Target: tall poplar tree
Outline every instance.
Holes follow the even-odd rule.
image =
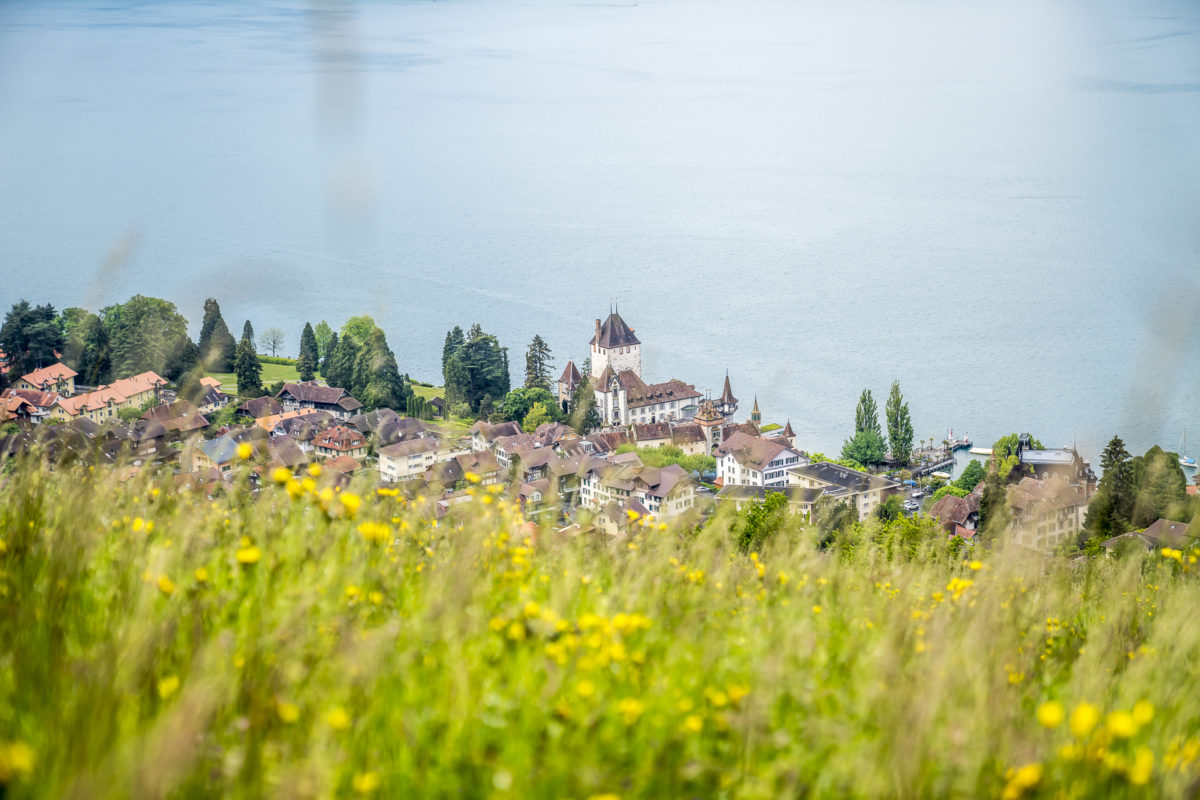
[[[306,322],[300,340],[300,352],[296,366],[302,381],[308,381],[313,380],[319,362],[317,341],[311,324]]]
[[[208,298],[204,304],[204,315],[199,340],[197,344],[202,362],[207,369],[216,372],[229,372],[233,371],[237,343],[223,319],[218,302],[213,298]]]
[[[339,342],[338,334],[333,331],[326,345],[325,353],[320,368],[320,374],[328,381],[328,377],[334,360],[334,356]]]
[[[886,415],[890,448],[893,459],[903,465],[908,464],[911,454],[914,431],[908,405],[904,400],[900,391],[899,382],[895,380],[892,385],[886,407]]]

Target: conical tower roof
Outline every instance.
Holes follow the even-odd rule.
[[[727,371],[724,381],[723,391],[719,401],[722,405],[732,405],[737,403],[737,398],[733,396],[729,378]]]
[[[794,437],[795,434],[790,424],[790,418],[786,424],[781,436],[788,437]]]
[[[604,348],[612,348],[636,345],[640,344],[632,329],[624,321],[618,313],[614,310],[601,326],[592,339],[591,344]]]

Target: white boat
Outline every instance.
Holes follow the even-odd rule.
[[[1189,468],[1196,468],[1197,464],[1196,460],[1186,455],[1186,427],[1181,437],[1179,448],[1178,447],[1179,462],[1182,467]]]
[[[969,453],[973,455],[988,456],[992,455],[992,448],[974,447],[969,450]]]

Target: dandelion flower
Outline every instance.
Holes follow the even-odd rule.
[[[311,463],[307,469],[307,474],[313,478],[317,478],[321,475],[322,469],[320,464],[314,463],[312,465]]]
[[[1139,747],[1135,753],[1134,762],[1128,772],[1130,782],[1139,786],[1148,783],[1152,775],[1155,758],[1153,753],[1148,747]]]
[[[162,574],[157,581],[157,588],[165,595],[170,595],[174,592],[175,586],[174,584],[168,576]]]
[[[339,499],[348,516],[354,517],[361,506],[362,501],[360,496],[353,493],[344,492],[339,495]]]
[[[1132,710],[1132,717],[1135,723],[1140,727],[1145,725],[1152,721],[1154,717],[1154,708],[1152,704],[1144,699],[1135,704]]]
[[[1086,738],[1092,731],[1099,719],[1099,711],[1092,705],[1084,701],[1076,707],[1070,716],[1069,725],[1072,734],[1077,738]]]
[[[261,550],[256,546],[250,546],[241,548],[237,551],[236,556],[238,562],[244,565],[249,565],[256,564],[261,558]]]
[[[367,794],[373,792],[379,787],[380,781],[377,773],[373,772],[357,773],[352,780],[352,785],[355,791],[361,794]]]
[[[1138,727],[1130,713],[1125,711],[1114,711],[1108,715],[1106,723],[1106,729],[1114,738],[1126,739],[1130,738],[1136,734]]]
[[[595,693],[595,685],[590,681],[585,679],[579,682],[576,687],[576,691],[579,696],[585,699],[592,697]]]
[[[289,724],[298,721],[300,714],[300,709],[295,705],[285,701],[278,701],[276,709],[280,720]]]
[[[200,567],[195,570],[194,574],[195,580],[199,583],[204,583],[208,580],[209,576],[208,570],[204,567]]]
[[[286,484],[293,479],[291,471],[284,467],[277,467],[272,471],[271,476],[273,481],[278,484]]]
[[[636,723],[644,711],[644,704],[636,698],[629,697],[622,700],[618,703],[618,710],[622,717],[625,724],[630,726]]]
[[[337,731],[343,731],[348,729],[352,723],[349,715],[342,707],[338,706],[330,710],[325,716],[325,720],[330,727]]]
[[[239,459],[244,461],[250,459],[253,453],[253,449],[250,443],[244,442],[238,445],[237,450],[237,455]]]
[[[1052,700],[1041,704],[1037,710],[1037,718],[1039,723],[1044,727],[1048,729],[1053,729],[1060,725],[1064,720],[1065,714],[1062,704],[1060,702]]]

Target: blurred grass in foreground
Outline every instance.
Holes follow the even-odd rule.
[[[0,777],[12,797],[397,796],[595,798],[862,796],[1186,796],[1200,777],[1200,625],[1200,575],[1190,553],[1091,561],[1081,567],[1002,554],[957,555],[928,524],[905,521],[868,528],[819,552],[814,531],[785,528],[751,556],[739,554],[727,517],[696,533],[645,526],[633,540],[561,539],[526,524],[506,497],[486,492],[435,527],[429,499],[377,493],[364,484],[337,495],[321,478],[267,485],[257,498],[239,488],[213,502],[148,478],[121,483],[113,471],[45,470],[27,464],[0,489]]]

